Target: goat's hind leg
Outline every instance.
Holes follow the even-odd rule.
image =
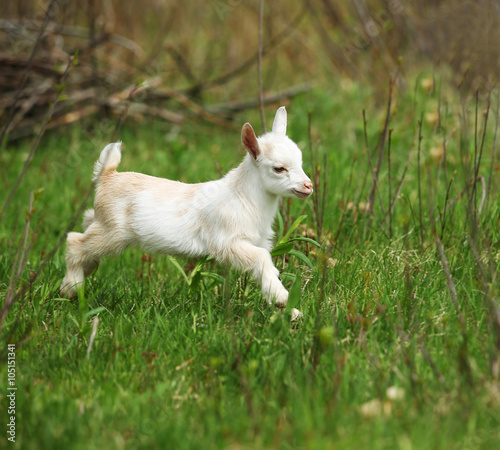
[[[69,232],[66,243],[66,274],[60,288],[60,294],[64,297],[71,298],[76,296],[77,288],[82,284],[88,268],[89,264],[83,257],[83,250],[85,237],[85,233]]]
[[[125,247],[117,237],[105,232],[99,223],[92,222],[83,234],[74,232],[68,234],[66,259],[67,267],[67,273],[61,285],[60,291],[62,296],[71,297],[75,297],[77,288],[83,283],[84,278],[88,276],[98,267],[101,257],[107,254],[115,253],[121,250]]]

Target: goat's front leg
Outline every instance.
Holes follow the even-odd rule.
[[[283,286],[279,278],[279,271],[274,265],[270,253],[266,249],[253,245],[246,241],[238,241],[231,245],[229,259],[232,264],[252,273],[253,277],[260,282],[263,294],[270,305],[274,302],[276,307],[283,308],[286,306],[288,299],[288,292]]]

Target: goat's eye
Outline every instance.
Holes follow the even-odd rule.
[[[286,168],[284,167],[274,167],[273,170],[277,173],[281,173],[286,171]]]

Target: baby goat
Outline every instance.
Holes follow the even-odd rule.
[[[222,262],[227,262],[241,269],[251,272],[254,278],[260,282],[263,293],[269,304],[275,303],[276,307],[285,307],[289,295],[279,279],[279,272],[273,264],[270,253],[273,235],[272,225],[277,211],[279,196],[305,198],[313,192],[312,182],[302,170],[302,154],[297,145],[286,136],[287,117],[285,107],[277,109],[271,132],[257,138],[251,125],[247,122],[242,129],[241,141],[248,153],[241,164],[218,180],[195,184],[188,184],[131,172],[116,172],[121,158],[121,143],[112,143],[105,147],[94,167],[94,179],[97,184],[94,209],[86,211],[83,223],[84,233],[70,232],[67,238],[67,273],[61,285],[61,295],[71,297],[75,296],[77,286],[97,268],[102,257],[109,254],[118,254],[130,245],[138,245],[146,251],[193,256],[209,255]]]

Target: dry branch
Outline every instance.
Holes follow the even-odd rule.
[[[4,125],[2,131],[6,138],[11,141],[35,135],[54,99],[63,88],[64,96],[53,109],[51,119],[46,128],[52,129],[74,123],[95,115],[121,115],[126,108],[128,118],[138,121],[145,115],[176,124],[193,117],[224,127],[232,127],[232,115],[238,111],[259,107],[258,101],[246,101],[229,104],[202,105],[202,94],[207,90],[228,83],[245,72],[257,62],[257,55],[251,56],[240,65],[230,69],[223,75],[207,80],[197,80],[190,68],[190,62],[172,46],[167,49],[192,86],[183,90],[166,87],[168,80],[153,76],[145,81],[138,81],[148,71],[145,67],[131,65],[122,55],[123,51],[147,61],[142,48],[130,39],[106,31],[100,32],[82,27],[61,25],[48,20],[44,25],[34,22],[2,19],[0,25],[0,58],[0,116]],[[32,36],[38,33],[44,45],[35,45],[30,54],[14,51],[9,43],[9,36]],[[300,14],[283,31],[272,37],[262,49],[262,57],[270,53],[291,31],[292,27],[301,20]],[[300,94],[311,87],[302,85],[284,92],[267,94],[262,103],[271,103]],[[64,66],[70,52],[78,55],[78,66],[68,77],[63,87],[60,81],[63,74],[60,68]],[[134,95],[129,99],[131,89],[135,89]]]

